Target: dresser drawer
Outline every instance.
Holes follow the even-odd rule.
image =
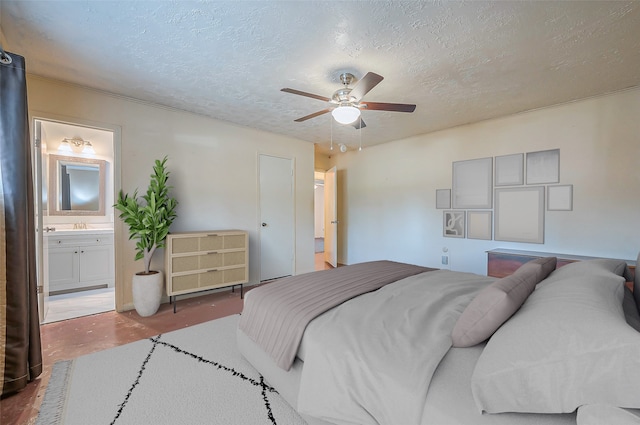
[[[55,237],[49,236],[47,245],[51,248],[55,247],[72,246],[108,245],[113,245],[113,235],[101,234],[95,235],[69,236],[63,236]]]
[[[216,251],[197,255],[174,256],[171,260],[172,272],[177,273],[193,270],[198,270],[237,265],[244,265],[246,262],[246,251],[242,251],[224,252],[220,253]]]
[[[175,237],[172,242],[171,254],[180,254],[207,251],[214,251],[226,249],[241,249],[245,248],[245,234],[233,234],[229,235],[219,234],[207,234],[205,235],[197,235],[185,237]]]
[[[218,287],[224,287],[232,285],[236,283],[245,283],[247,279],[244,266],[239,268],[221,269],[215,269],[198,273],[192,273],[181,275],[174,275],[172,281],[173,293],[177,295],[207,289],[214,289]]]

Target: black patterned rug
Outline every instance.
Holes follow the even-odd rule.
[[[259,424],[296,425],[305,423],[299,416],[245,359],[241,356],[236,347],[236,329],[239,316],[235,315],[216,320],[55,364],[36,424],[222,424]]]

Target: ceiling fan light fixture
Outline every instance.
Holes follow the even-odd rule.
[[[354,122],[359,118],[361,113],[359,109],[353,106],[349,105],[342,105],[332,110],[332,115],[337,122],[341,124],[350,124]]]

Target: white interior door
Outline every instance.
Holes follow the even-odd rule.
[[[260,281],[269,280],[293,274],[294,254],[294,224],[293,161],[289,159],[265,155],[259,155],[259,169],[260,225],[259,229],[260,239]]]
[[[324,250],[325,261],[334,267],[337,267],[337,233],[338,229],[337,208],[337,179],[336,166],[325,172],[324,200],[325,208],[325,224],[324,229],[325,233],[324,244],[325,242]]]
[[[47,263],[46,258],[48,248],[44,246],[43,239],[43,178],[45,175],[42,168],[44,162],[42,156],[43,154],[41,146],[41,122],[35,119],[34,124],[33,172],[34,192],[34,197],[36,236],[36,268],[38,287],[38,299],[39,319],[41,323],[44,322],[48,309],[49,287],[48,274],[44,267]]]

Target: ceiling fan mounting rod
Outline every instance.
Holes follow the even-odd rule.
[[[349,73],[342,73],[340,76],[340,80],[344,86],[348,86],[355,78],[353,74]]]
[[[352,89],[345,86],[344,88],[339,89],[333,94],[332,99],[333,103],[337,103],[341,104],[347,102],[345,103],[349,103],[355,99],[351,99],[350,93]]]

